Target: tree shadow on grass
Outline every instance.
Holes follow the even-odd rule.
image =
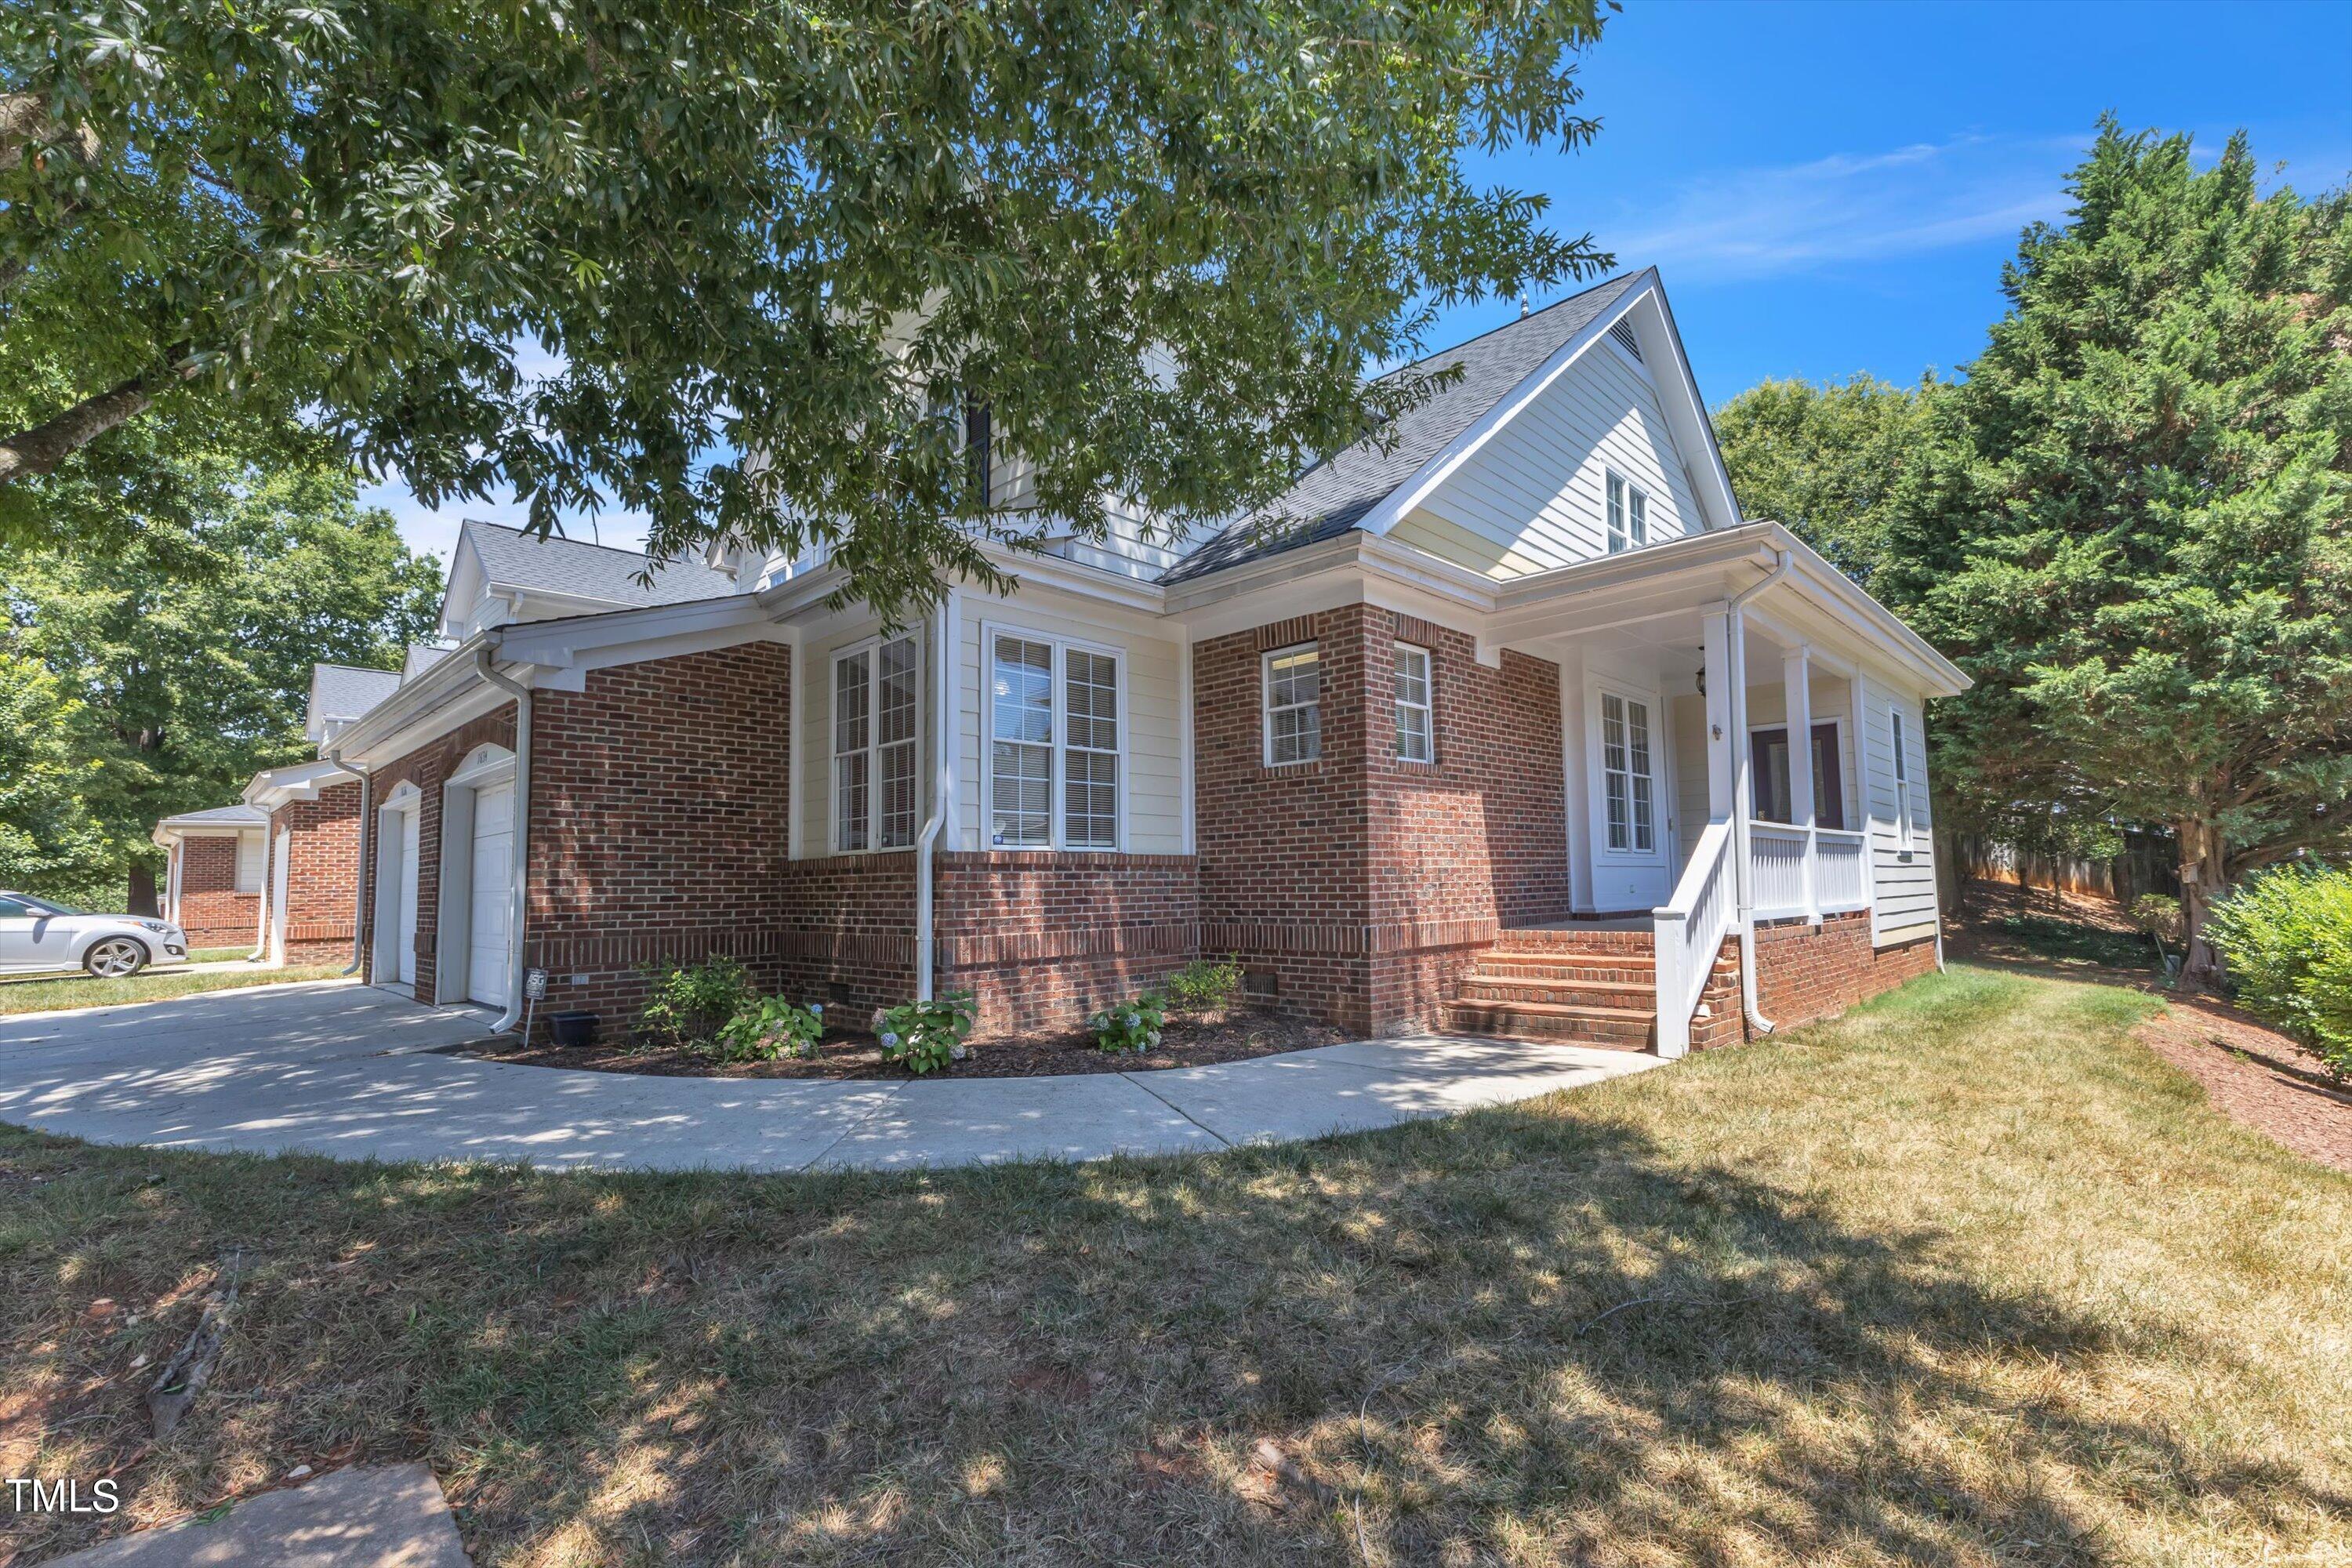
[[[1969,1278],[1937,1231],[1854,1226],[1726,1163],[1673,1155],[1638,1130],[1553,1101],[1336,1142],[1175,1161],[969,1172],[934,1177],[553,1176],[58,1149],[111,1191],[165,1172],[152,1258],[117,1249],[83,1289],[152,1289],[239,1232],[267,1236],[217,1397],[131,1479],[167,1474],[190,1493],[342,1443],[373,1458],[427,1456],[459,1504],[477,1562],[1189,1562],[1727,1561],[2107,1562],[2101,1510],[2228,1515],[2259,1531],[2349,1504],[2285,1464],[2192,1445],[2170,1426],[2095,1405],[2100,1363],[2182,1363],[2181,1386],[2231,1373],[2228,1349]],[[52,1289],[68,1242],[14,1253],[7,1283]],[[46,1553],[97,1528],[61,1525],[26,1539]],[[130,1223],[85,1194],[79,1209],[100,1233]],[[76,1419],[131,1423],[127,1399]],[[254,1214],[255,1184],[290,1189]]]

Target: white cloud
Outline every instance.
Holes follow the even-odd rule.
[[[1839,154],[1799,164],[1705,176],[1684,183],[1649,210],[1627,215],[1595,236],[1629,268],[1656,264],[1676,279],[1723,279],[1783,275],[2009,238],[2032,221],[2059,218],[2068,205],[2063,182],[2084,144],[2078,141],[1970,136],[1863,154]]]

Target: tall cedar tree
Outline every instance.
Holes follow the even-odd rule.
[[[1933,401],[1939,434],[1958,454],[1960,477],[1895,520],[1889,549],[1904,565],[1888,590],[1980,684],[1940,710],[1942,760],[1955,788],[1992,799],[2062,802],[2169,828],[2177,835],[2192,978],[2212,972],[2200,927],[2215,899],[2248,871],[2309,852],[2343,852],[2352,795],[2352,205],[2342,194],[2308,203],[2285,187],[2265,195],[2242,135],[2200,173],[2187,138],[2124,133],[2110,119],[2070,184],[2074,204],[2065,224],[2031,228],[2002,282],[2011,307],[1963,381]]]
[[[161,816],[233,802],[254,770],[309,756],[301,724],[314,660],[395,668],[406,644],[429,633],[438,596],[439,569],[402,544],[390,513],[360,507],[348,468],[299,467],[265,474],[231,457],[177,454],[171,488],[189,510],[186,528],[123,526],[119,542],[105,551],[0,549],[7,623],[0,633],[0,713],[36,707],[53,717],[64,743],[26,768],[23,785],[8,790],[9,748],[0,744],[0,851],[16,832],[29,842],[16,886],[152,912],[156,856],[147,836]]]
[[[1584,276],[1608,258],[1547,228],[1543,198],[1473,184],[1466,154],[1517,141],[1570,149],[1591,138],[1574,72],[1601,27],[1598,0],[1284,0],[1251,5],[837,1],[782,6],[630,0],[576,6],[462,0],[419,6],[356,0],[43,0],[0,8],[0,328],[74,374],[30,397],[0,387],[0,537],[53,539],[77,521],[33,495],[78,465],[100,465],[123,426],[201,400],[268,422],[299,411],[370,471],[395,467],[427,504],[517,489],[543,525],[563,510],[613,504],[648,514],[654,552],[679,554],[723,535],[790,555],[825,543],[857,596],[903,615],[952,577],[1003,582],[983,541],[1020,549],[1062,532],[1100,536],[1119,508],[1181,523],[1271,495],[1309,455],[1345,447],[1431,389],[1426,378],[1362,379],[1364,364],[1406,359],[1446,304]],[[979,485],[965,445],[982,427],[1034,482]]]

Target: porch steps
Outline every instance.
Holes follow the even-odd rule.
[[[1648,931],[1565,927],[1506,930],[1464,979],[1449,1011],[1451,1026],[1458,1032],[1518,1037],[1637,1050],[1652,1048],[1655,1029],[1655,980],[1652,936]]]

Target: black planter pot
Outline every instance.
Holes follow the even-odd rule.
[[[549,1021],[554,1043],[562,1047],[585,1047],[593,1044],[597,1019],[595,1014],[575,1011],[551,1013]]]

